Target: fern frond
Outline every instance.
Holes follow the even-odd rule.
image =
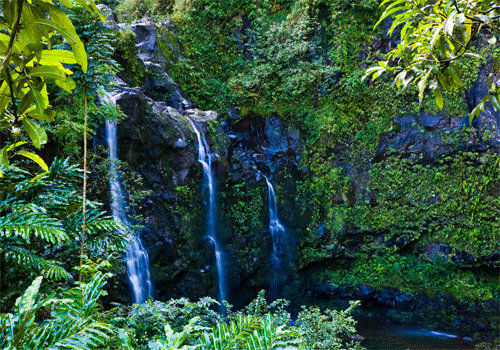
[[[54,244],[59,244],[65,241],[69,241],[69,238],[64,231],[57,228],[44,226],[39,222],[35,224],[26,223],[20,224],[8,224],[2,226],[3,230],[0,234],[0,236],[8,237],[18,235],[16,236],[21,236],[29,244],[32,234]]]
[[[252,340],[251,335],[262,328],[262,320],[254,316],[238,314],[236,322],[235,320],[231,321],[229,325],[223,322],[218,322],[215,326],[211,328],[211,333],[205,332],[202,335],[199,339],[199,345],[204,349],[214,349],[237,348],[246,348],[249,343]]]
[[[64,231],[62,225],[55,219],[48,216],[46,209],[35,204],[31,203],[26,204],[22,202],[13,203],[9,200],[9,211],[0,217],[0,237],[8,237],[16,235],[21,237],[29,244],[32,234],[54,244],[59,244],[70,239]]]
[[[43,339],[41,336],[37,342],[45,341],[52,345],[46,348],[52,350],[65,350],[69,349],[84,350],[95,348],[105,343],[113,332],[113,330],[111,326],[101,322],[94,322],[88,319],[83,319],[68,318],[64,319],[59,319],[50,322],[50,326],[46,324],[47,332],[50,336]]]
[[[87,211],[86,216],[86,229],[89,234],[96,234],[100,231],[111,231],[120,229],[124,226],[114,221],[109,217],[105,211],[101,211],[97,209],[92,209]],[[83,213],[79,210],[67,215],[62,224],[65,230],[69,232],[79,232],[80,228],[83,221]]]
[[[64,293],[63,299],[54,299],[53,295],[43,300],[38,300],[38,292],[43,277],[38,277],[16,302],[15,314],[0,315],[0,344],[8,349],[53,350],[65,350],[69,349],[80,350],[96,349],[103,345],[115,332],[113,327],[105,323],[96,321],[94,313],[97,299],[102,293],[102,287],[106,283],[104,275],[97,273],[89,283],[77,289],[73,289]],[[53,313],[54,318],[38,324],[35,319],[36,311],[50,303],[54,303],[57,312]]]
[[[28,269],[38,270],[42,272],[45,277],[52,279],[56,279],[71,278],[71,275],[55,261],[51,260],[47,260],[40,257],[22,247],[9,244],[8,249],[0,248],[0,253],[3,253],[6,261],[15,263],[16,264],[23,268]]]
[[[284,349],[300,349],[305,347],[300,331],[289,330],[285,324],[276,328],[273,317],[269,312],[263,320],[262,328],[255,331],[253,333],[250,337],[250,341],[248,344],[248,349],[251,350]]]

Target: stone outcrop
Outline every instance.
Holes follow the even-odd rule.
[[[279,118],[265,118],[251,115],[240,119],[237,109],[232,109],[224,126],[225,131],[231,141],[231,155],[230,159],[231,173],[235,181],[244,179],[252,181],[259,181],[263,179],[261,175],[282,177],[287,168],[298,169],[300,160],[302,156],[302,144],[298,132],[290,127]]]

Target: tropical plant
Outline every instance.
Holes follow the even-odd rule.
[[[286,325],[279,326],[275,324],[273,316],[269,313],[263,317],[239,314],[232,320],[228,323],[221,321],[217,322],[213,327],[203,327],[196,323],[200,322],[198,317],[193,318],[183,329],[180,333],[175,333],[169,325],[165,325],[165,335],[149,342],[150,349],[155,350],[194,349],[214,350],[225,349],[243,349],[254,350],[287,349],[291,350],[296,349],[304,349],[301,334],[297,329],[292,329]],[[192,338],[197,338],[191,345],[187,344]]]
[[[76,288],[68,290],[63,294],[61,299],[55,298],[54,293],[43,299],[38,296],[43,277],[37,277],[23,295],[17,299],[14,312],[0,315],[0,348],[8,350],[28,349],[32,350],[41,349],[59,350],[66,349],[76,349],[80,350],[91,349],[104,344],[115,331],[111,326],[98,320],[98,299],[103,293],[102,289],[106,282],[106,275],[97,272],[88,284],[81,284]],[[40,315],[45,315],[42,321],[38,321]],[[52,312],[48,312],[47,308],[53,308]]]
[[[81,198],[77,191],[82,172],[74,166],[69,165],[68,160],[54,159],[48,172],[40,173],[33,181],[31,173],[13,165],[0,181],[0,259],[10,264],[8,269],[5,263],[1,265],[2,284],[6,289],[12,287],[12,291],[2,290],[2,297],[9,297],[24,279],[19,276],[26,277],[33,273],[42,273],[49,278],[58,279],[71,277],[67,271],[76,264],[79,239],[79,230],[82,221]],[[87,217],[86,246],[91,258],[95,258],[119,253],[124,250],[126,241],[123,232],[118,230],[119,224],[110,219],[95,203],[89,202],[90,209]]]
[[[391,16],[392,22],[390,29],[390,35],[398,28],[400,32],[401,39],[395,48],[389,52],[387,60],[379,62],[379,65],[368,69],[364,77],[373,73],[373,79],[377,78],[380,74],[391,71],[396,73],[395,82],[398,87],[405,88],[411,81],[418,82],[420,102],[423,100],[424,91],[428,87],[433,91],[438,108],[443,108],[443,101],[441,88],[449,92],[463,87],[460,65],[460,57],[465,56],[472,56],[478,59],[482,58],[485,52],[494,48],[499,34],[500,14],[500,7],[497,0],[460,0],[448,1],[440,0],[433,2],[421,1],[387,0],[382,2],[380,6],[387,6],[376,26]],[[470,116],[471,121],[483,109],[486,102],[490,101],[495,108],[500,111],[500,55],[493,64],[488,77],[487,82],[489,88],[488,95],[484,97],[480,104],[475,107]],[[480,54],[475,54],[472,49],[474,45],[474,41],[480,35],[489,36],[488,43]]]
[[[348,350],[363,349],[358,343],[351,340],[351,336],[355,334],[355,326],[356,322],[350,315],[355,307],[359,305],[359,301],[350,302],[350,307],[345,310],[340,311],[332,310],[327,310],[323,313],[318,307],[308,307],[302,306],[302,310],[298,316],[297,321],[302,332],[306,343],[306,348],[317,349]]]
[[[162,335],[171,333],[164,328],[168,325],[172,329],[177,330],[187,326],[193,318],[197,318],[197,325],[206,326],[210,326],[218,321],[222,320],[222,316],[212,309],[218,303],[214,299],[208,298],[203,298],[196,302],[190,302],[187,298],[173,299],[166,302],[154,301],[148,301],[143,304],[134,304],[131,306],[119,306],[113,313],[112,323],[119,327],[128,334],[132,346],[137,349],[145,349],[151,339],[163,340],[168,343],[170,338],[170,334],[164,339]]]
[[[276,326],[272,315],[269,313],[261,318],[255,316],[239,314],[235,320],[232,320],[227,324],[223,322],[219,322],[208,331],[202,331],[198,343],[201,349],[245,349],[252,350],[275,349],[298,349],[303,348],[303,343],[300,332],[291,328],[286,325]]]
[[[296,324],[292,325],[290,321],[290,315],[283,309],[288,305],[288,301],[280,300],[268,305],[264,297],[266,291],[261,291],[256,298],[240,312],[230,312],[225,320],[220,319],[208,325],[202,316],[194,316],[189,321],[184,323],[181,331],[175,331],[181,327],[173,327],[168,323],[163,326],[164,333],[155,336],[153,340],[149,340],[149,349],[154,350],[193,350],[246,349],[250,350],[287,349],[305,349],[314,348],[342,350],[353,349],[362,349],[359,344],[351,340],[350,336],[355,332],[355,321],[350,315],[359,302],[353,302],[349,308],[343,311],[335,311],[327,310],[323,314],[318,307],[304,308],[299,314]]]
[[[188,339],[196,336],[197,332],[205,328],[196,324],[200,321],[199,317],[194,317],[185,325],[180,333],[176,333],[168,323],[164,327],[164,336],[159,337],[155,337],[154,341],[149,341],[148,345],[151,350],[168,350],[183,349],[187,350],[192,349],[196,349],[196,346],[189,346],[184,344]]]
[[[47,142],[47,136],[45,130],[35,121],[54,121],[54,114],[50,107],[46,81],[51,80],[61,88],[69,92],[75,88],[75,84],[71,77],[72,71],[66,68],[64,64],[79,64],[83,71],[87,71],[87,56],[82,42],[79,38],[73,25],[64,12],[50,1],[38,0],[34,1],[18,0],[5,0],[3,4],[0,29],[4,32],[0,36],[0,50],[2,54],[0,61],[0,129],[10,128],[13,135],[17,138],[21,133],[21,125],[37,149]],[[52,48],[54,34],[60,34],[71,46],[72,51],[61,50]],[[92,0],[76,0],[80,5],[99,16],[100,14]],[[9,167],[8,160],[8,154],[12,149],[3,147],[2,151],[1,166],[5,168]],[[60,2],[68,7],[72,7],[72,1],[64,0]]]

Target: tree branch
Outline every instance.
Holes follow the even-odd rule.
[[[9,61],[11,53],[12,53],[12,48],[16,37],[20,27],[20,22],[22,14],[22,10],[24,2],[24,0],[18,0],[18,10],[16,16],[16,20],[13,27],[12,32],[7,49],[4,61],[2,63],[2,69],[6,68],[7,67],[3,67],[5,63]]]

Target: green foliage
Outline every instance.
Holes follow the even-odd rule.
[[[416,255],[415,260],[405,260],[409,269],[404,275],[386,259],[398,258],[399,251],[403,249],[417,255],[416,250],[427,244],[438,242],[451,246],[450,258],[456,255],[471,254],[480,266],[481,259],[492,255],[500,248],[496,233],[500,230],[496,213],[499,209],[498,195],[500,175],[498,165],[498,155],[467,152],[458,152],[451,156],[445,156],[432,163],[421,163],[413,161],[395,153],[380,163],[371,165],[370,177],[364,188],[352,191],[352,181],[359,181],[354,174],[349,175],[340,168],[330,168],[333,158],[322,161],[316,160],[311,170],[322,176],[307,180],[301,189],[315,208],[309,233],[301,243],[299,264],[301,268],[313,262],[332,259],[332,249],[341,249],[344,255],[356,258],[359,268],[345,267],[339,270],[354,269],[355,273],[336,279],[336,283],[366,283],[378,286],[392,286],[409,291],[420,292],[441,290],[459,298],[479,300],[487,300],[497,293],[488,280],[488,276],[458,264],[447,266],[448,277],[444,278],[430,271],[438,271],[437,262],[427,262]],[[380,254],[382,262],[376,265],[374,253]],[[324,233],[320,238],[317,234],[320,225]],[[459,143],[460,137],[449,135],[450,139],[458,137],[454,142]],[[478,279],[473,283],[465,282]]]
[[[115,11],[120,21],[129,23],[147,16],[153,17],[155,20],[159,20],[172,13],[175,0],[121,0]]]
[[[61,146],[60,152],[62,156],[68,157],[77,163],[81,158],[81,143],[84,131],[84,121],[85,115],[83,106],[84,102],[82,95],[74,95],[71,102],[67,104],[60,104],[56,107],[57,112],[54,123],[47,128],[51,135]],[[101,105],[96,105],[95,100],[91,100],[88,104],[88,115],[89,119],[87,133],[88,140],[94,137],[97,126],[107,120],[120,121],[124,116],[120,109],[115,104],[101,103]]]
[[[497,281],[497,277],[488,275],[488,273],[465,268],[458,263],[439,255],[430,260],[426,255],[418,256],[400,253],[382,255],[374,255],[367,259],[358,259],[342,269],[337,269],[327,273],[329,280],[336,285],[342,284],[354,286],[359,284],[370,285],[377,288],[392,287],[411,293],[418,293],[434,298],[438,292],[464,301],[490,300],[498,298],[500,291]]]
[[[75,29],[84,44],[85,49],[88,55],[88,67],[86,72],[75,66],[72,68],[75,85],[74,95],[58,91],[55,101],[55,123],[47,129],[52,132],[52,136],[62,145],[62,155],[68,157],[77,162],[81,159],[81,142],[84,132],[85,108],[85,99],[88,99],[88,124],[87,137],[90,138],[94,136],[93,130],[97,129],[97,123],[102,123],[106,120],[118,121],[123,115],[115,105],[104,103],[98,106],[96,102],[112,85],[112,79],[119,69],[116,61],[112,59],[116,42],[115,34],[98,19],[95,14],[88,13],[85,9],[79,6],[65,10]],[[67,49],[68,43],[62,43],[57,46],[63,49]],[[49,91],[54,89],[54,86],[49,86]]]
[[[356,212],[362,220],[367,219],[366,226],[360,224],[362,230],[376,231],[389,228],[399,235],[417,239],[424,233],[429,234],[434,241],[444,241],[456,249],[471,253],[475,256],[484,256],[499,250],[499,242],[491,238],[491,233],[500,230],[498,221],[493,213],[500,209],[498,197],[500,175],[497,155],[463,152],[452,157],[448,156],[438,160],[437,165],[425,164],[413,164],[408,159],[392,157],[379,165],[372,168],[370,187],[380,204],[371,209]]]
[[[96,346],[103,345],[114,332],[111,326],[97,320],[97,300],[102,294],[106,276],[98,272],[88,284],[81,284],[78,288],[68,290],[62,295],[62,299],[56,299],[53,294],[44,299],[39,299],[39,293],[42,277],[36,278],[30,287],[16,300],[15,311],[12,313],[0,315],[0,346],[4,349],[14,350],[23,349],[47,349],[56,350],[69,348],[82,350],[95,348]],[[46,312],[46,307],[52,307],[52,312],[49,313],[50,317],[42,321],[37,321],[37,313]]]
[[[290,115],[295,108],[295,101],[300,101],[301,104],[308,104],[308,99],[317,94],[323,85],[325,76],[333,73],[333,68],[321,63],[321,57],[314,57],[315,45],[307,38],[314,30],[313,23],[306,13],[296,18],[293,13],[285,20],[278,23],[263,23],[256,21],[256,28],[248,33],[254,43],[250,49],[252,59],[248,69],[241,74],[233,78],[232,83],[233,89],[240,92],[244,100],[239,103],[251,110],[255,110],[265,116],[275,112],[281,115]],[[291,107],[290,110],[279,108],[282,106]]]
[[[125,79],[133,86],[139,86],[143,83],[145,72],[145,66],[141,59],[136,54],[136,47],[135,34],[129,29],[125,29],[123,32],[121,31],[116,32],[116,39],[114,55],[114,59],[121,65],[123,74],[125,75]]]
[[[82,41],[88,56],[88,66],[87,70],[82,70],[77,67],[72,70],[74,71],[73,78],[76,83],[75,94],[85,93],[90,99],[97,98],[99,93],[103,90],[109,90],[112,80],[118,69],[117,62],[112,59],[116,40],[114,31],[103,23],[95,13],[90,13],[80,6],[76,6],[67,10],[68,17],[72,22],[79,37]]]
[[[233,227],[234,234],[241,237],[254,233],[262,229],[264,225],[261,219],[261,214],[264,208],[263,207],[262,194],[260,188],[247,189],[247,184],[243,182],[226,187],[222,194],[224,199],[223,204],[224,219]]]
[[[298,315],[297,321],[300,329],[303,334],[307,348],[341,350],[346,349],[353,350],[362,348],[357,342],[350,340],[350,337],[355,334],[355,326],[356,322],[350,315],[354,308],[359,305],[359,301],[351,303],[349,308],[340,312],[335,310],[327,310],[323,313],[318,307],[308,307],[302,306],[302,310]]]
[[[76,167],[70,166],[68,161],[55,159],[48,171],[39,175],[34,181],[28,171],[12,166],[0,182],[0,243],[0,258],[10,264],[10,269],[2,264],[2,283],[5,288],[11,288],[11,290],[2,290],[2,298],[10,298],[21,281],[20,276],[27,277],[34,273],[57,279],[70,278],[67,270],[76,265],[82,217],[81,206],[81,197],[76,192],[80,183],[81,173]],[[117,230],[118,225],[93,203],[89,202],[88,227],[86,234],[87,247],[91,258],[117,254],[125,248],[125,236]]]
[[[45,131],[36,120],[43,121],[51,121],[55,118],[50,107],[47,89],[47,81],[52,81],[61,88],[69,92],[75,88],[75,83],[70,76],[73,72],[62,65],[78,63],[83,71],[87,71],[88,63],[84,46],[77,34],[72,22],[60,8],[45,1],[28,2],[24,1],[3,1],[2,23],[1,30],[7,30],[8,35],[2,34],[0,42],[0,49],[3,53],[1,62],[0,91],[2,98],[0,102],[0,120],[2,129],[10,128],[16,137],[19,133],[21,124],[36,148],[40,147],[47,142],[47,136]],[[54,34],[61,34],[74,52],[51,48],[55,38]],[[78,4],[97,16],[101,16],[92,0],[78,0]],[[72,7],[71,1],[64,1],[64,5]]]
[[[252,350],[276,349],[303,349],[317,347],[332,349],[361,349],[358,344],[347,339],[353,333],[355,322],[350,315],[357,303],[353,303],[347,310],[339,312],[327,310],[324,314],[317,308],[303,308],[298,319],[298,326],[291,326],[290,321],[290,315],[283,309],[289,303],[280,299],[268,306],[264,297],[265,292],[261,291],[256,299],[249,304],[243,311],[235,313],[230,312],[226,320],[218,319],[208,325],[203,317],[195,316],[174,328],[169,324],[164,325],[164,333],[155,337],[149,343],[149,348],[153,350],[196,349],[244,349]]]
[[[435,101],[439,108],[443,108],[443,99],[440,87],[448,92],[463,88],[463,83],[461,78],[460,57],[467,55],[481,58],[485,52],[495,46],[499,32],[498,28],[500,11],[494,0],[477,0],[438,1],[434,4],[429,6],[424,2],[407,2],[400,0],[386,0],[380,6],[387,5],[377,25],[390,16],[393,18],[390,30],[391,35],[396,28],[401,28],[401,40],[397,47],[389,52],[387,61],[380,61],[378,66],[367,69],[366,75],[373,74],[374,79],[384,72],[393,71],[397,73],[395,82],[399,88],[405,88],[411,81],[418,82],[420,102],[422,101],[425,89],[429,87],[434,93]],[[498,57],[491,70],[487,82],[489,89],[488,94],[471,113],[470,120],[484,109],[484,103],[490,101],[496,109],[500,111],[500,90],[498,84],[498,80],[500,72],[500,57]],[[472,53],[470,47],[476,37],[483,33],[486,28],[494,33],[488,33],[489,39],[483,52],[479,55]],[[393,66],[388,63],[397,61],[398,65]]]
[[[122,307],[115,311],[115,316],[110,322],[122,328],[128,334],[134,349],[146,349],[149,342],[152,338],[162,339],[163,332],[166,326],[176,329],[188,326],[193,317],[197,319],[197,323],[206,326],[212,324],[221,319],[220,315],[211,309],[217,303],[215,300],[208,298],[201,299],[197,302],[191,302],[185,298],[175,300],[171,300],[167,302],[149,301],[143,304],[135,304],[130,307]]]
[[[274,321],[272,314],[268,314],[261,318],[250,315],[245,315],[239,314],[227,324],[223,322],[219,322],[209,330],[202,331],[198,344],[200,349],[245,349],[252,350],[275,349],[303,349],[300,333],[296,330],[288,329],[286,325],[277,326]]]

